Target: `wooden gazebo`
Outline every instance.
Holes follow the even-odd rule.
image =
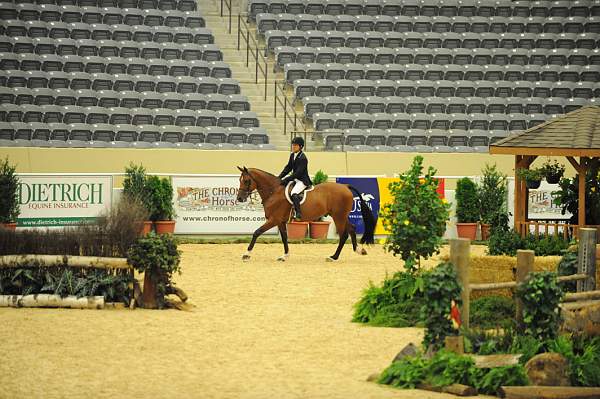
[[[538,156],[564,156],[580,175],[585,177],[592,160],[600,158],[600,106],[585,106],[567,114],[508,137],[490,145],[490,154],[515,154],[515,171],[520,168],[528,168]],[[531,224],[527,220],[527,188],[524,180],[518,177],[515,172],[515,230],[523,234],[528,231]],[[578,226],[573,226],[573,233],[577,234],[578,228],[585,226],[585,178],[580,178],[578,190],[579,194]],[[549,226],[546,224],[546,234]],[[536,234],[538,227],[536,222]]]

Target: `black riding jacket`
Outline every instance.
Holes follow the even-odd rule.
[[[292,180],[297,179],[303,182],[307,187],[313,184],[312,183],[308,173],[308,160],[306,156],[303,151],[299,151],[295,160],[294,157],[294,153],[290,154],[290,157],[288,163],[278,177],[286,184]],[[283,179],[291,170],[292,174],[288,178]]]

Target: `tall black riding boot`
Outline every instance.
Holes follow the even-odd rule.
[[[301,213],[300,204],[301,198],[299,194],[293,194],[291,197],[294,207],[295,212],[295,216],[294,219],[299,220],[301,220]]]

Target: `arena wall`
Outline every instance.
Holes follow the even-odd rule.
[[[180,174],[226,174],[237,173],[236,165],[259,168],[274,173],[280,172],[288,158],[288,153],[281,151],[206,151],[179,149],[144,149],[126,150],[122,149],[48,148],[0,148],[0,158],[10,157],[11,163],[17,164],[17,173],[123,173],[126,166],[131,162],[143,164],[149,173]],[[344,175],[363,175],[392,176],[408,169],[416,153],[318,152],[307,152],[310,172],[314,174],[317,170],[321,169],[331,176]],[[510,176],[514,175],[514,157],[506,155],[439,153],[424,154],[425,164],[436,167],[440,176],[471,176],[480,175],[485,163],[496,163],[501,171]],[[120,186],[120,179],[115,179],[116,187]],[[449,181],[449,188],[453,188],[454,182]]]

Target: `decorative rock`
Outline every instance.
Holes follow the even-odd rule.
[[[409,356],[416,356],[418,352],[418,348],[412,343],[410,343],[404,347],[395,357],[392,362],[400,361],[402,359]]]
[[[538,386],[570,386],[570,382],[568,374],[569,366],[568,360],[561,355],[556,353],[543,353],[535,356],[526,363],[525,368],[530,384]]]

